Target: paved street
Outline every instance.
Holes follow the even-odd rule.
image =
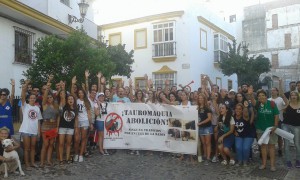
[[[270,178],[255,175],[261,173],[265,175],[273,175],[268,169],[261,171],[256,169],[256,173],[251,172],[258,166],[258,163],[253,163],[247,167],[227,166],[223,166],[218,163],[206,166],[202,163],[198,163],[195,165],[189,162],[189,158],[182,162],[166,154],[163,158],[160,158],[158,154],[146,156],[141,155],[139,156],[127,154],[123,150],[119,150],[116,154],[109,156],[100,156],[95,149],[93,156],[89,158],[86,158],[83,163],[75,163],[61,167],[58,164],[53,167],[47,167],[43,169],[38,169],[31,171],[25,171],[26,175],[25,177],[21,177],[12,173],[8,179],[54,179],[73,179],[71,180],[81,179],[134,179],[138,180],[143,179],[170,179],[174,180],[189,179],[205,179],[216,180],[220,179],[225,180],[241,179],[245,180],[256,179],[269,180]],[[274,179],[283,179],[279,177],[287,171],[282,167],[283,163],[281,158],[277,158],[277,167],[278,171],[273,174]],[[296,180],[296,177],[300,177],[300,169],[294,169],[288,171],[288,172],[284,179],[287,180]]]

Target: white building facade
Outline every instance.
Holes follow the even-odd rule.
[[[97,25],[92,22],[93,18],[93,12],[90,6],[84,19],[83,23],[75,22],[69,23],[69,15],[75,16],[80,18],[80,11],[76,0],[45,0],[41,1],[25,0],[12,1],[8,0],[0,0],[0,58],[1,62],[0,71],[1,73],[0,88],[6,88],[10,89],[10,78],[15,79],[16,83],[16,95],[19,96],[21,91],[19,84],[20,80],[24,78],[22,74],[30,65],[35,60],[33,51],[35,42],[40,38],[49,35],[54,34],[62,38],[67,37],[69,33],[73,31],[77,28],[83,28],[91,38],[97,39]],[[94,1],[92,0],[87,1],[90,4]]]
[[[220,54],[228,52],[227,42],[233,41],[234,37],[230,24],[225,22],[204,9],[198,8],[188,8],[182,11],[177,11],[164,13],[123,21],[99,26],[99,38],[110,45],[126,44],[126,51],[134,50],[134,62],[132,66],[133,72],[131,75],[131,79],[135,80],[135,85],[139,85],[141,89],[147,85],[144,78],[145,74],[152,79],[155,87],[164,87],[165,80],[170,80],[171,85],[186,85],[193,81],[195,82],[190,85],[193,90],[197,90],[201,83],[201,74],[207,74],[211,79],[213,83],[217,84],[220,88],[231,89],[237,89],[237,79],[235,75],[228,77],[223,75],[218,66],[218,62],[220,59]],[[127,80],[123,77],[114,77],[115,81]]]
[[[269,84],[269,88],[272,86],[278,87],[279,78],[285,80],[285,89],[288,90],[289,82],[300,80],[300,0],[291,0],[281,1],[277,0],[269,3],[259,4],[244,8],[244,17],[242,29],[243,35],[243,40],[250,44],[249,49],[250,53],[255,55],[262,54],[270,59],[272,65],[271,72],[263,76],[268,77],[273,81]]]

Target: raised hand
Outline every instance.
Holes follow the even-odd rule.
[[[170,81],[169,80],[165,80],[165,85],[168,86],[170,85]]]
[[[90,75],[89,70],[85,70],[85,76],[87,79]]]
[[[106,84],[106,80],[104,76],[102,76],[100,80],[101,85],[102,84]]]
[[[13,79],[12,78],[10,84],[13,86],[15,86],[15,80]]]
[[[103,75],[101,74],[103,73],[99,71],[97,74],[98,79],[100,79]]]
[[[244,101],[244,106],[246,109],[249,105],[248,101]]]
[[[53,80],[54,76],[55,75],[50,74],[48,77],[48,80],[49,82]]]
[[[75,75],[72,79],[72,84],[76,84],[77,80]]]

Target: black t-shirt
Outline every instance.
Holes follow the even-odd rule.
[[[63,110],[60,120],[59,127],[62,128],[69,128],[74,129],[75,122],[76,116],[77,116],[76,111],[72,110],[68,111],[66,107],[64,107]]]
[[[300,108],[296,109],[293,109],[289,104],[287,108],[286,109],[286,110],[284,114],[283,113],[284,117],[283,123],[286,124],[294,126],[300,126]]]
[[[199,108],[198,111],[198,122],[201,122],[207,119],[208,117],[208,113],[211,113],[211,109],[207,107],[203,107],[205,108]],[[203,124],[198,127],[207,127],[211,126],[211,121],[208,122]]]
[[[235,124],[235,131],[236,131],[238,135],[237,137],[242,137],[240,138],[248,137],[252,137],[251,130],[250,122],[243,119],[244,118],[238,119],[235,117],[234,116]]]

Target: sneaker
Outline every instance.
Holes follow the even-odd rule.
[[[275,167],[271,167],[270,170],[271,172],[275,172],[276,170],[276,168]]]
[[[220,163],[223,165],[227,165],[227,160],[224,160]]]
[[[263,165],[260,165],[259,168],[259,170],[263,170],[267,168]]]
[[[296,160],[295,166],[296,168],[300,168],[300,161],[298,160]]]
[[[110,155],[107,150],[104,150],[104,155],[107,155],[105,156]]]
[[[210,162],[207,158],[207,161],[206,159],[204,165],[209,165],[210,163]]]
[[[198,156],[198,162],[203,162],[202,156]]]
[[[79,162],[83,162],[83,156],[79,156],[78,161]]]
[[[217,156],[215,156],[212,158],[212,162],[215,163],[219,161]]]
[[[139,151],[136,151],[136,155],[139,156],[140,155]]]
[[[287,161],[287,163],[286,164],[288,169],[291,169],[292,168],[292,164],[291,161]]]
[[[229,164],[233,166],[234,164],[235,166],[235,160],[230,160]]]
[[[134,155],[135,151],[132,150],[130,153],[132,155]]]
[[[75,155],[73,160],[74,162],[78,162],[78,160],[79,156],[77,155]]]

